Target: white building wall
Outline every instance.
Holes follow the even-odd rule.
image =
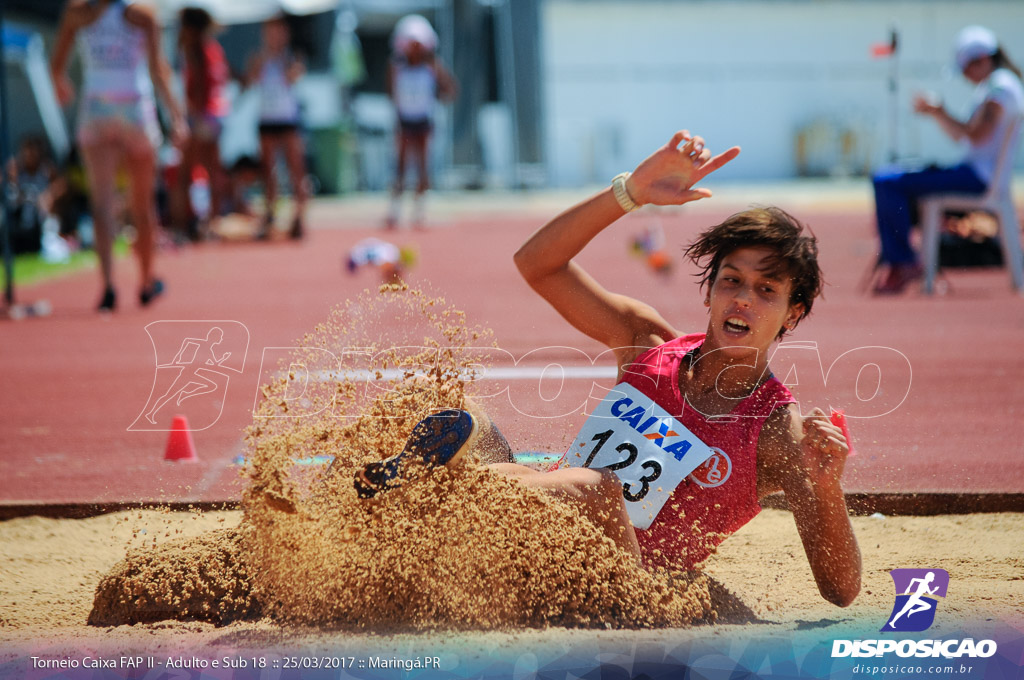
[[[834,173],[855,172],[877,166],[889,157],[889,60],[870,58],[871,44],[888,42],[891,26],[900,33],[897,147],[900,158],[921,158],[946,162],[957,159],[961,152],[932,122],[911,113],[910,95],[923,89],[941,94],[952,112],[963,114],[971,88],[953,66],[952,41],[959,28],[975,22],[992,28],[1018,66],[1024,63],[1024,0],[953,2],[946,0],[675,0],[545,0],[541,22],[546,147],[550,184],[557,187],[608,181],[614,174],[632,167],[680,127],[705,136],[712,150],[738,144],[744,149],[740,158],[722,171],[721,178],[744,179],[786,178],[797,175],[796,133],[818,123],[808,138],[810,156],[822,170]],[[841,153],[839,132],[848,131],[849,153]],[[1017,167],[1024,167],[1024,154],[1018,154]]]

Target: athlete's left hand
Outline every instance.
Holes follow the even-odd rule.
[[[802,461],[810,481],[816,489],[821,487],[839,483],[850,448],[841,428],[831,422],[830,418],[818,407],[803,417],[802,427],[804,436],[801,441]]]
[[[733,147],[714,157],[701,137],[692,135],[686,130],[680,130],[664,145],[641,163],[626,181],[627,191],[637,204],[679,205],[711,196],[711,191],[705,188],[693,189],[693,185],[734,159],[740,152],[740,147]]]

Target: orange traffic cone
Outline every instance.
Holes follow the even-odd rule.
[[[178,415],[174,417],[165,452],[164,460],[177,461],[198,461],[194,444],[188,424],[187,419],[184,415]]]

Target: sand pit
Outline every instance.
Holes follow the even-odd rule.
[[[146,535],[193,536],[238,525],[242,512],[209,513],[201,516],[153,511],[119,513],[80,520],[59,520],[34,517],[0,522],[0,544],[6,547],[0,559],[0,641],[0,664],[11,663],[30,653],[57,655],[88,649],[116,652],[187,650],[198,655],[219,655],[235,649],[282,655],[300,650],[365,650],[380,654],[455,650],[464,656],[470,648],[483,655],[602,645],[662,644],[692,641],[806,634],[822,640],[846,636],[849,628],[879,629],[892,606],[893,586],[887,570],[904,566],[937,566],[949,570],[952,584],[932,630],[940,635],[960,627],[997,625],[1001,622],[1024,627],[1024,555],[1024,515],[988,514],[925,517],[853,518],[864,556],[864,586],[853,606],[840,610],[821,599],[816,593],[791,515],[783,511],[767,510],[725,543],[706,569],[748,604],[758,619],[751,623],[627,630],[586,630],[557,627],[541,630],[515,629],[454,634],[444,631],[381,635],[304,626],[283,626],[265,619],[237,621],[223,628],[208,622],[157,622],[107,628],[86,625],[100,577],[124,556],[127,545],[139,545],[139,530],[146,528]]]

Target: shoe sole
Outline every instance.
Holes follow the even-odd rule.
[[[421,420],[413,429],[402,452],[391,459],[368,465],[356,473],[354,484],[358,496],[365,499],[374,497],[378,493],[397,486],[394,482],[400,479],[401,466],[410,459],[419,460],[431,469],[459,462],[478,440],[479,427],[472,415],[465,411],[450,409],[435,413]]]

